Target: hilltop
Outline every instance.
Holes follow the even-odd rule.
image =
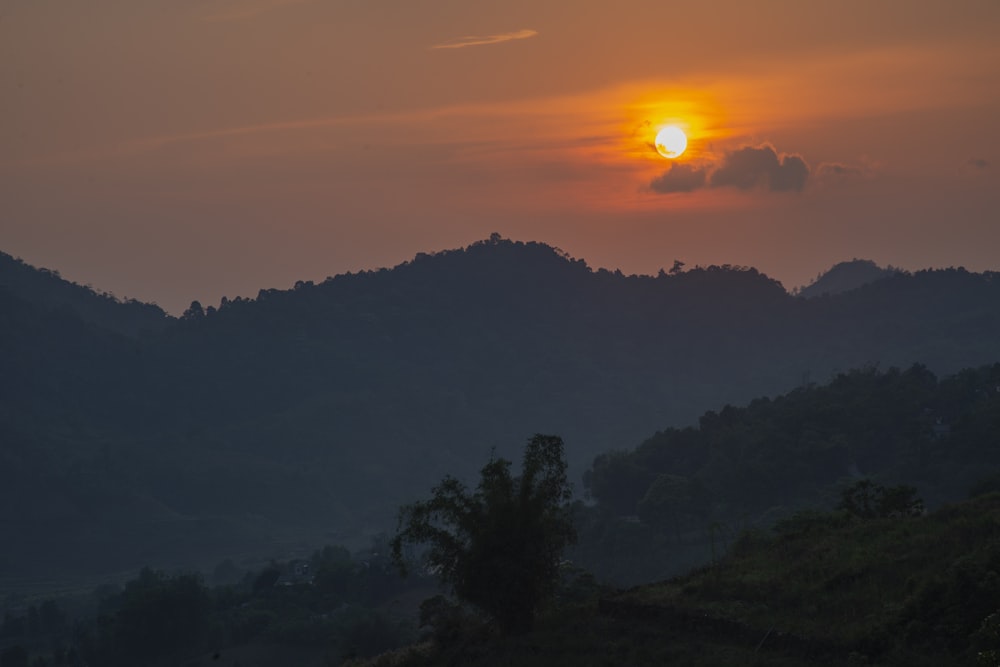
[[[814,298],[820,296],[838,294],[852,290],[902,272],[891,267],[881,268],[872,260],[855,259],[838,263],[825,272],[820,274],[812,283],[794,292],[799,296],[806,298]]]
[[[633,446],[663,428],[693,424],[705,410],[775,395],[848,369],[873,365],[907,367],[918,361],[936,374],[1000,360],[1000,283],[994,274],[951,269],[894,275],[846,293],[815,300],[791,297],[778,282],[749,267],[711,266],[648,277],[594,269],[543,243],[509,241],[495,236],[465,248],[422,255],[391,269],[341,275],[288,290],[263,290],[253,299],[225,299],[217,306],[194,305],[180,318],[165,318],[157,309],[101,296],[18,262],[14,268],[25,275],[0,292],[0,461],[4,568],[7,572],[89,572],[181,564],[210,565],[229,555],[283,556],[329,539],[362,541],[391,527],[397,506],[427,491],[446,472],[468,477],[492,450],[507,457],[535,432],[561,434],[576,479],[599,453]],[[130,308],[151,316],[138,322],[124,316]],[[106,318],[87,308],[98,302],[112,311]]]

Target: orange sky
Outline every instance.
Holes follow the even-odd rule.
[[[511,238],[546,241],[596,266],[651,273],[674,262],[750,264],[795,287],[838,261],[858,256],[907,268],[959,265],[978,270],[1000,268],[1000,39],[1000,2],[985,0],[809,3],[786,1],[692,3],[571,1],[489,3],[395,0],[96,0],[87,3],[11,0],[0,11],[0,249],[117,295],[156,301],[176,314],[194,298],[206,303],[343,272],[395,264],[421,252],[462,246],[496,231]],[[669,121],[689,131],[689,150],[673,167],[649,147],[656,128]]]

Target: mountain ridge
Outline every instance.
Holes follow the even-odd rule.
[[[10,519],[43,522],[58,507],[72,506],[96,526],[108,526],[108,506],[159,508],[141,530],[178,545],[207,540],[191,533],[200,521],[222,521],[215,544],[190,557],[215,558],[228,549],[261,548],[256,536],[271,535],[284,545],[334,532],[357,535],[384,530],[397,508],[449,472],[468,479],[491,450],[510,458],[533,432],[562,434],[575,476],[599,453],[633,446],[660,429],[693,423],[705,410],[774,394],[872,362],[903,367],[919,362],[942,374],[1000,359],[1000,283],[993,274],[974,274],[958,269],[900,274],[843,294],[814,299],[793,298],[777,281],[746,267],[710,267],[653,276],[632,276],[590,267],[545,244],[492,238],[466,248],[419,256],[394,268],[343,275],[287,290],[261,290],[256,299],[224,299],[217,308],[193,308],[160,328],[131,336],[82,317],[73,310],[0,293],[12,305],[1,309],[0,405],[0,451],[16,484],[1,498],[12,508],[34,483],[59,497]],[[137,542],[116,546],[120,563],[135,562],[147,549]],[[32,539],[16,559],[30,565]],[[136,525],[135,513],[117,512],[124,525]]]
[[[0,291],[6,291],[17,297],[49,310],[69,309],[75,312],[83,321],[124,335],[133,336],[162,329],[171,318],[158,306],[133,299],[120,299],[107,292],[99,292],[88,286],[79,285],[63,278],[58,271],[31,266],[22,260],[0,251]]]

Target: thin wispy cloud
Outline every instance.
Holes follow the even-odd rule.
[[[527,39],[538,35],[537,31],[529,29],[524,29],[516,31],[492,35],[480,36],[465,36],[458,38],[439,44],[433,45],[430,49],[455,49],[476,46],[496,44],[510,41]]]

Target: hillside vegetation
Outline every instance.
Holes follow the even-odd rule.
[[[992,488],[1000,473],[1000,454],[995,446],[1000,428],[1000,363],[938,379],[922,365],[905,370],[865,368],[840,375],[827,384],[800,388],[773,398],[759,398],[742,407],[729,406],[703,414],[697,427],[660,431],[632,450],[600,454],[585,475],[585,486],[597,505],[581,511],[582,537],[576,559],[600,576],[621,582],[637,583],[679,572],[696,562],[707,560],[742,529],[770,525],[801,508],[830,509],[844,488],[860,479],[915,486],[930,508],[965,497],[971,488]]]
[[[927,516],[863,519],[845,512],[804,514],[779,524],[775,531],[746,533],[721,560],[690,574],[617,593],[596,593],[587,602],[567,603],[552,611],[535,632],[516,638],[502,639],[471,633],[451,642],[425,645],[352,665],[414,667],[462,664],[470,667],[586,665],[686,665],[719,667],[729,665],[846,665],[899,666],[996,665],[1000,635],[1000,495],[992,494],[941,509]]]
[[[262,290],[255,299],[225,299],[216,308],[193,304],[182,318],[165,320],[156,309],[100,296],[20,263],[0,294],[0,538],[8,546],[0,556],[0,571],[22,573],[97,572],[142,566],[210,565],[229,555],[286,555],[330,540],[359,539],[390,528],[397,509],[447,472],[468,478],[491,448],[509,458],[532,432],[558,433],[565,439],[571,474],[577,480],[596,455],[634,446],[656,430],[693,424],[705,410],[784,392],[866,364],[906,367],[919,362],[938,375],[1000,359],[1000,280],[958,269],[897,274],[841,295],[801,300],[758,271],[743,267],[701,267],[653,276],[629,276],[590,267],[544,244],[513,242],[495,236],[466,248],[417,257],[395,268],[339,276],[287,290]],[[112,323],[130,309],[153,315],[153,325]],[[116,317],[93,315],[98,302]]]
[[[35,267],[0,251],[0,291],[27,301],[44,310],[61,310],[69,312],[81,320],[103,329],[131,336],[162,330],[172,319],[158,306],[141,302],[134,299],[120,299],[109,293],[100,293],[88,286],[84,286],[62,279],[58,271]]]

